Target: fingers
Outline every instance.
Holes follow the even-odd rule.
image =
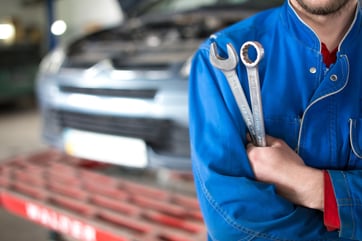
[[[246,148],[248,150],[253,147],[255,147],[255,146],[250,135],[250,133],[247,133],[246,138],[247,141]]]
[[[252,142],[252,137],[251,139],[250,133],[247,133],[246,136],[247,142]]]
[[[252,148],[256,146],[251,142],[248,142],[246,146],[246,150],[248,151]]]
[[[284,144],[284,141],[280,139],[273,137],[269,135],[266,135],[266,140],[267,146],[272,147],[276,147],[280,146]],[[252,141],[251,137],[249,133],[247,133],[246,137],[248,144],[246,145],[247,149],[252,147],[252,146],[256,147],[255,146]]]
[[[274,147],[280,147],[286,145],[286,143],[281,139],[270,136],[267,135],[266,138],[267,146]]]
[[[266,136],[266,140],[267,146],[273,146],[274,144],[278,139],[274,137],[267,135]]]

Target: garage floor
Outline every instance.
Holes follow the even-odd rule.
[[[0,107],[0,163],[18,155],[35,153],[41,150],[46,150],[47,148],[42,142],[40,137],[41,121],[37,108],[25,108],[18,109],[11,107]],[[49,230],[19,217],[15,216],[0,208],[0,241],[46,241],[50,240],[49,235]],[[186,181],[179,181],[185,178],[183,175],[179,176],[173,172],[161,170],[156,173],[137,172],[126,170],[125,177],[131,180],[136,178],[139,182],[140,178],[149,184],[164,188],[170,188],[174,191],[194,195],[194,189],[192,181],[191,182],[187,173],[186,177]]]
[[[0,161],[3,161],[13,156],[21,154],[31,153],[45,148],[40,139],[40,121],[37,109],[32,107],[30,108],[17,108],[5,106],[1,106],[0,113]],[[48,231],[39,226],[8,213],[2,209],[0,209],[0,241],[44,241],[48,240]]]

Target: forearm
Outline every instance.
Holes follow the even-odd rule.
[[[324,212],[324,180],[323,171],[305,166],[303,166],[294,172],[291,171],[289,175],[294,177],[285,180],[286,183],[277,184],[278,193],[283,196],[295,204],[310,208],[319,210]]]
[[[279,194],[293,203],[299,205],[314,209],[324,211],[324,178],[323,171],[305,165],[302,159],[281,140],[269,136],[267,137],[268,147],[256,147],[251,144],[248,145],[248,156],[256,178],[259,181],[270,183],[275,185]]]
[[[317,237],[322,240],[328,236],[337,239],[338,233],[327,234],[323,222],[323,215],[316,210],[295,205],[281,196],[276,194],[274,186],[269,184],[255,181],[251,179],[238,177],[216,173],[206,167],[204,163],[194,159],[194,165],[195,183],[201,208],[208,230],[216,240],[227,240],[256,239],[260,240],[283,239],[288,239],[293,240],[296,236],[301,237],[305,240],[312,240]]]

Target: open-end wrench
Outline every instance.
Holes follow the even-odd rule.
[[[262,46],[259,42],[253,41],[248,41],[243,44],[240,50],[240,56],[242,61],[246,67],[247,71],[249,87],[251,103],[253,116],[253,120],[256,134],[256,141],[258,146],[266,146],[265,131],[263,113],[261,97],[259,76],[258,67],[259,62],[264,56],[264,50]],[[256,50],[256,58],[254,61],[249,58],[249,48],[252,47]]]
[[[231,44],[227,44],[227,49],[228,57],[226,60],[218,55],[217,46],[215,42],[213,42],[210,47],[210,53],[209,58],[212,65],[217,68],[221,70],[224,74],[227,80],[242,116],[247,127],[249,131],[253,143],[257,144],[256,133],[254,126],[253,115],[250,109],[244,92],[241,85],[235,69],[239,61],[238,55],[234,48]]]

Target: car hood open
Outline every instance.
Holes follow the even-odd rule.
[[[127,62],[127,66],[131,65],[136,66],[140,65],[139,58],[146,62],[147,58],[142,53],[151,53],[158,56],[164,56],[163,63],[170,63],[169,57],[178,62],[184,62],[194,51],[203,39],[205,39],[211,34],[242,19],[246,18],[261,10],[279,5],[284,1],[282,0],[246,0],[238,4],[232,4],[218,3],[205,5],[201,4],[194,8],[189,8],[186,10],[163,12],[160,14],[150,13],[146,12],[156,4],[161,3],[166,0],[142,0],[138,1],[126,0],[118,0],[124,11],[128,11],[126,21],[121,25],[111,29],[107,29],[85,36],[77,41],[73,42],[67,49],[68,61],[64,64],[70,67],[78,67],[85,68],[90,67],[104,59],[111,59],[114,65],[120,68]],[[170,56],[165,56],[165,53],[170,53],[174,53]]]

